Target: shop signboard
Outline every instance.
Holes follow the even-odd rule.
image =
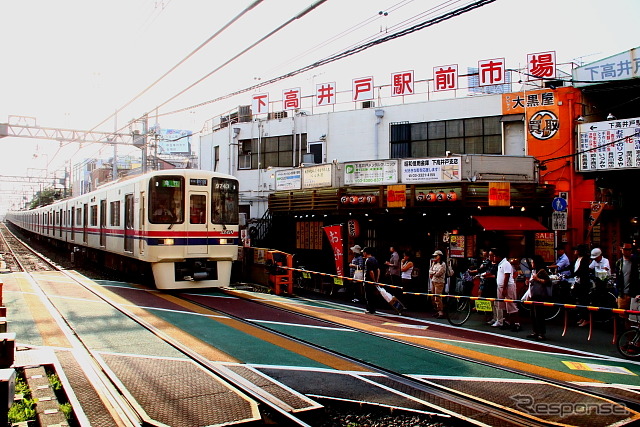
[[[305,189],[323,187],[330,187],[332,184],[332,166],[330,163],[325,165],[321,165],[302,168],[302,188]]]
[[[279,170],[275,172],[275,187],[276,191],[282,191],[297,190],[301,189],[302,185],[302,174],[301,169],[297,168],[295,169]]]
[[[629,119],[587,123],[579,125],[579,135],[580,139],[578,168],[580,172],[627,169],[640,167],[640,118],[633,118]]]
[[[449,240],[449,251],[450,257],[455,258],[465,258],[465,236],[461,235],[450,235]]]
[[[342,230],[343,226],[340,224],[336,225],[328,226],[323,227],[327,237],[331,245],[332,251],[334,255],[334,259],[336,268],[336,273],[339,277],[343,275],[343,259],[344,255],[342,250],[343,246]]]
[[[510,182],[489,182],[489,192],[488,196],[489,198],[488,202],[489,206],[510,206]]]
[[[398,160],[387,160],[383,161],[373,161],[363,162],[345,163],[344,170],[344,181],[345,185],[390,185],[398,183]]]
[[[534,254],[542,256],[545,262],[552,262],[555,260],[554,255],[554,233],[550,232],[544,233],[535,233],[534,250]]]
[[[406,183],[420,183],[443,182],[461,181],[461,157],[444,157],[442,158],[431,158],[403,159],[401,162],[401,182]]]
[[[387,187],[387,207],[406,207],[406,185],[392,185]]]

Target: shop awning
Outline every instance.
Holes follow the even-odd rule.
[[[527,217],[495,216],[475,216],[474,218],[485,231],[547,231],[547,228],[534,219]]]

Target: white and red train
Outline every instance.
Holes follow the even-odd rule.
[[[151,269],[157,289],[172,289],[218,287],[229,285],[233,260],[237,260],[239,239],[238,210],[238,181],[232,176],[209,171],[186,169],[172,169],[121,179],[89,193],[30,210],[6,212],[6,221],[22,229],[63,246],[70,251],[84,253],[109,268],[126,271],[141,272]]]

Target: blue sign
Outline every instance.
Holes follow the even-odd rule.
[[[567,207],[567,200],[563,198],[559,197],[555,197],[552,202],[552,207],[554,211],[561,212],[566,211]]]

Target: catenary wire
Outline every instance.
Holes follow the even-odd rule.
[[[344,51],[330,57],[315,62],[306,66],[282,75],[210,100],[201,103],[164,113],[158,114],[158,116],[166,116],[186,111],[230,98],[291,77],[356,54],[388,41],[408,35],[412,33],[448,20],[457,16],[494,2],[495,0],[479,0],[470,4],[446,13],[437,17],[424,21],[407,29],[396,32]],[[165,105],[168,101],[162,104]]]
[[[167,71],[161,76],[113,113],[91,129],[93,131],[113,117],[120,111],[130,105],[180,66],[210,42],[236,22],[243,16],[254,8],[264,0],[256,0],[249,5],[201,44],[184,58]]]

